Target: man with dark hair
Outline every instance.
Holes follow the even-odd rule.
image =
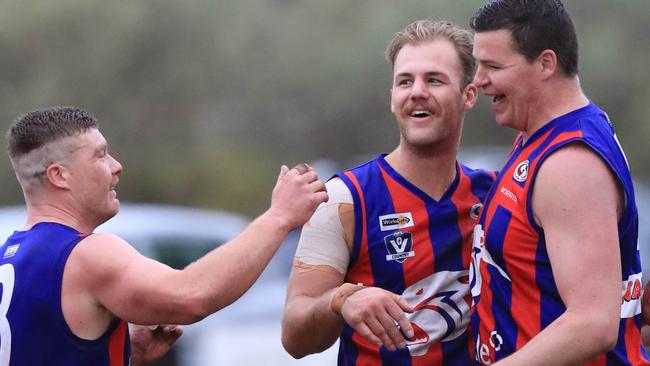
[[[393,67],[391,107],[400,131],[400,144],[389,154],[383,154],[360,166],[340,173],[327,183],[330,200],[319,208],[303,229],[289,283],[283,321],[283,345],[295,358],[323,351],[341,337],[338,365],[469,365],[471,361],[468,327],[470,302],[468,280],[472,230],[477,221],[482,201],[494,178],[493,172],[471,169],[457,162],[456,158],[465,112],[472,108],[476,99],[476,87],[471,83],[474,71],[471,33],[448,22],[421,20],[412,23],[396,34],[386,50],[386,56]]]
[[[479,65],[474,82],[491,100],[497,123],[520,131],[508,159],[486,199],[480,223],[475,230],[471,283],[474,306],[472,321],[476,361],[481,364],[516,365],[648,365],[648,355],[642,346],[639,331],[641,323],[641,270],[637,245],[638,218],[630,172],[608,116],[584,95],[579,82],[577,41],[572,20],[559,0],[494,0],[483,5],[469,23],[475,32],[474,55]]]
[[[154,330],[141,326],[133,328],[132,339],[126,322],[144,325],[193,323],[230,304],[242,295],[258,277],[289,231],[303,224],[327,195],[315,172],[304,164],[290,170],[283,166],[274,189],[270,208],[238,236],[181,270],[176,270],[141,255],[126,242],[115,235],[92,233],[96,227],[117,214],[120,204],[115,190],[122,170],[122,165],[108,153],[107,143],[98,128],[96,119],[85,111],[72,107],[56,107],[29,113],[16,121],[8,133],[9,155],[26,200],[28,216],[25,228],[12,234],[1,248],[3,254],[0,258],[0,282],[2,286],[0,305],[0,365],[30,366],[51,365],[140,365],[162,356],[180,335],[179,328],[163,326]]]

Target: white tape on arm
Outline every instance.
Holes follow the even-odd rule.
[[[301,235],[296,253],[296,259],[308,265],[327,265],[342,273],[346,273],[350,258],[349,248],[346,242],[343,227],[340,220],[339,209],[339,204],[352,204],[353,200],[350,192],[346,185],[337,177],[325,183],[329,197],[329,201],[321,204],[308,222],[302,229]]]

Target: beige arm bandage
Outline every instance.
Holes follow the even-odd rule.
[[[339,207],[340,203],[353,204],[352,196],[347,186],[337,177],[325,183],[330,200],[321,204],[307,223],[303,226],[296,253],[294,266],[298,270],[318,270],[323,266],[331,267],[342,274],[346,273],[350,258],[350,252],[345,237],[339,214]]]

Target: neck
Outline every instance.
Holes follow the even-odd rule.
[[[78,215],[75,210],[65,205],[57,205],[49,203],[34,203],[28,202],[27,207],[27,222],[26,227],[31,228],[36,224],[42,222],[52,222],[62,224],[73,228],[82,233],[91,233],[97,225],[93,225],[83,219],[82,220],[83,215]]]
[[[582,91],[580,85],[578,76],[570,78],[560,78],[552,81],[547,84],[545,89],[536,97],[536,102],[533,108],[529,111],[528,122],[524,131],[526,139],[554,119],[570,112],[588,105],[589,101]]]
[[[445,152],[425,152],[406,148],[401,144],[398,148],[386,156],[386,161],[401,175],[432,198],[438,200],[442,197],[454,180],[456,175],[456,150]]]

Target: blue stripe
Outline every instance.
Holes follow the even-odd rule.
[[[358,349],[352,340],[353,330],[349,325],[345,324],[343,331],[341,335],[339,345],[338,362],[338,366],[349,366],[356,365],[356,361],[358,356]]]
[[[467,331],[465,331],[461,336],[451,341],[441,342],[441,345],[443,357],[442,364],[445,366],[466,366],[472,364],[468,350],[468,344],[470,344],[471,340]],[[454,357],[445,357],[449,355]]]
[[[515,342],[517,338],[517,328],[510,315],[510,311],[512,304],[512,284],[500,274],[498,269],[491,265],[487,265],[490,281],[490,290],[493,294],[493,302],[491,306],[492,315],[495,321],[495,329],[501,337],[502,344],[499,352],[497,352],[497,360],[510,354],[515,351]],[[507,267],[503,259],[503,247],[505,235],[511,220],[512,213],[501,206],[498,206],[491,221],[491,225],[486,235],[486,246],[495,263],[507,273],[508,273]],[[483,340],[483,342],[489,342],[489,340]]]
[[[458,223],[458,210],[451,200],[448,199],[435,206],[427,205],[427,213],[429,217],[429,235],[433,247],[434,259],[434,272],[447,271],[460,271],[465,269],[462,254],[462,246],[458,244],[462,242],[462,235]]]
[[[403,349],[399,349],[392,352],[387,350],[386,348],[382,347],[380,350],[381,365],[390,366],[398,365],[403,366],[408,366],[412,365],[412,361],[408,348]]]
[[[366,219],[368,242],[368,255],[374,279],[374,286],[381,287],[390,291],[398,293],[402,293],[405,287],[403,275],[403,268],[402,264],[396,261],[386,261],[387,250],[383,238],[393,232],[387,231],[382,232],[380,229],[379,216],[396,212],[388,189],[377,163],[366,165],[365,171],[356,175],[362,188],[366,202],[373,202],[370,204],[366,205]]]
[[[566,307],[557,295],[559,293],[553,275],[550,260],[546,249],[545,238],[542,231],[538,240],[537,245],[536,257],[535,261],[536,281],[540,296],[540,326],[542,330],[546,327],[566,311]]]

